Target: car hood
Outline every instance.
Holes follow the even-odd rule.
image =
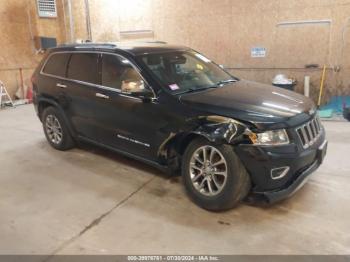
[[[253,123],[258,129],[269,129],[286,128],[299,125],[308,120],[315,114],[315,105],[310,99],[297,93],[280,88],[250,81],[242,80],[213,89],[209,89],[192,93],[184,94],[179,98],[181,102],[195,109],[208,114],[213,114],[232,118],[246,122]]]

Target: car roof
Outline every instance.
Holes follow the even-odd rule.
[[[170,45],[164,42],[155,41],[153,42],[131,42],[109,43],[96,43],[88,42],[90,43],[69,44],[61,45],[54,48],[50,49],[51,52],[70,51],[104,51],[108,52],[123,51],[135,56],[146,54],[155,53],[161,53],[175,51],[180,51],[189,50],[189,48],[184,46],[174,45]]]

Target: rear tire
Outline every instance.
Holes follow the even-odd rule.
[[[246,197],[250,190],[251,186],[250,178],[243,165],[233,150],[232,146],[228,145],[216,145],[203,138],[197,138],[190,143],[184,154],[182,164],[182,174],[186,191],[195,204],[203,208],[212,211],[221,211],[233,208],[242,200]]]
[[[73,139],[69,131],[66,123],[63,117],[59,111],[54,107],[47,107],[42,114],[42,122],[45,135],[47,140],[52,147],[58,150],[64,151],[73,148],[75,144]]]

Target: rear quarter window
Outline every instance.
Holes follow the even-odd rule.
[[[65,53],[60,53],[62,54],[57,53],[50,56],[43,69],[43,72],[47,74],[63,77],[65,77],[66,73],[66,68],[70,55],[71,54]]]

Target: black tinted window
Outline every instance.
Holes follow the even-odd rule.
[[[70,54],[64,53],[60,54],[54,54],[51,56],[50,57],[45,66],[43,72],[49,74],[58,76],[65,77],[66,72],[66,68],[68,60],[70,56]]]
[[[92,53],[73,53],[71,56],[70,61],[68,67],[68,72],[67,76],[69,79],[78,80],[86,82],[95,84],[99,84],[98,69],[98,54]]]
[[[105,86],[115,88],[127,93],[138,92],[145,90],[145,85],[143,80],[138,71],[134,69],[130,62],[126,59],[115,55],[108,55],[104,54],[102,58],[102,85]]]

